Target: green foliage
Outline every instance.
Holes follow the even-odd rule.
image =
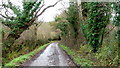
[[[70,49],[70,48],[63,45],[60,46],[67,52],[67,53],[73,57],[74,57],[74,61],[79,64],[84,66],[90,64],[85,64],[83,61],[85,61],[81,58],[85,58],[85,60],[89,59],[90,60],[94,62],[89,65],[91,65],[104,66],[116,66],[120,63],[118,55],[119,51],[118,49],[119,49],[118,45],[120,45],[120,44],[118,44],[120,40],[120,35],[119,24],[120,19],[119,12],[119,5],[118,3],[114,3],[114,12],[116,13],[116,15],[114,19],[114,24],[118,27],[116,27],[115,26],[110,23],[112,20],[110,19],[112,15],[111,12],[112,14],[113,9],[111,8],[113,4],[113,3],[99,2],[92,2],[88,3],[84,2],[86,3],[82,3],[82,8],[83,10],[82,15],[83,13],[83,18],[85,17],[87,19],[83,19],[82,26],[81,24],[80,24],[83,30],[84,36],[86,37],[87,41],[89,44],[80,45],[80,49],[79,50],[75,49],[77,50]],[[69,24],[68,25],[68,26],[72,26],[71,28],[77,27],[76,26],[75,24],[78,20],[76,14],[74,12],[78,13],[76,12],[78,11],[73,8],[74,5],[71,5],[68,10],[68,16],[67,20]],[[75,44],[74,47],[72,44],[71,48],[76,47]],[[95,53],[91,52],[93,51],[97,53]],[[112,27],[114,27],[116,28],[113,28],[112,30]],[[64,36],[68,36],[67,34]],[[71,41],[68,42],[71,43]],[[63,26],[62,24],[61,27]],[[116,29],[117,28],[119,29]],[[89,61],[88,62],[86,61],[88,63]]]
[[[4,4],[5,7],[6,5],[6,7],[11,9],[14,13],[15,17],[7,18],[3,21],[3,25],[4,24],[11,28],[12,29],[11,33],[13,37],[15,37],[29,27],[33,22],[31,24],[30,22],[34,16],[34,12],[36,12],[36,11],[39,7],[41,3],[42,0],[38,0],[37,2],[32,1],[28,1],[30,2],[23,1],[23,9],[21,9],[17,6],[13,5],[11,2],[7,4]]]
[[[106,65],[117,66],[119,63],[119,56],[118,58],[119,54],[118,56],[119,50],[119,48],[117,44],[118,44],[117,39],[115,39],[116,35],[115,37],[116,33],[116,31],[115,30],[109,34],[109,37],[104,38],[104,40],[102,48],[100,48],[96,54],[96,58],[100,61],[102,65]],[[107,41],[108,40],[110,41]],[[104,62],[103,63],[103,61],[104,61]]]
[[[88,7],[89,3],[90,2],[82,2],[81,5],[83,6],[81,6],[83,10],[82,9],[82,13],[83,17],[87,17],[88,15],[89,9],[89,5]]]
[[[109,14],[110,10],[109,7],[110,9],[110,4],[108,3],[100,3],[96,2],[94,3],[90,3],[88,4],[89,8],[89,13],[87,18],[88,28],[88,32],[89,30],[87,37],[88,40],[90,45],[94,48],[94,51],[95,53],[100,45],[100,39],[102,34],[103,36],[105,32],[104,31],[106,27],[110,20],[110,12]]]
[[[113,9],[115,10],[115,14],[114,21],[115,26],[119,27],[118,28],[117,33],[116,31],[117,36],[117,40],[118,46],[117,47],[119,48],[120,44],[120,2],[116,3],[113,3]],[[119,55],[120,54],[117,54],[117,58],[116,56],[115,59],[112,61],[118,61],[113,64],[117,64],[117,62],[119,66],[120,61],[119,63],[120,59],[119,61],[120,57],[118,57]],[[118,50],[117,48],[118,52],[119,53],[119,49]]]
[[[74,32],[73,35],[74,33],[74,35],[76,39],[79,33],[79,29],[80,25],[79,20],[79,10],[77,6],[77,4],[73,4],[75,5],[70,5],[70,7],[68,9],[67,16],[67,20],[69,23]]]
[[[68,33],[69,23],[65,20],[67,19],[61,16],[57,16],[55,19],[56,22],[58,22],[56,26],[56,28],[61,30],[61,37],[63,37],[67,35]]]
[[[76,45],[73,47],[77,46],[78,43],[80,43],[79,39],[80,33],[80,29],[79,14],[79,10],[77,4],[71,4],[69,8],[68,7],[68,11],[65,11],[65,13],[62,18],[61,16],[55,19],[57,20],[55,21],[59,22],[58,25],[58,27],[61,31],[61,38],[63,43],[68,44],[68,46]]]
[[[118,47],[120,44],[119,40],[120,42],[120,2],[116,3],[113,3],[113,8],[115,11],[114,23],[116,27],[117,25],[118,28],[117,35],[118,43]]]
[[[7,39],[3,39],[3,45],[2,52],[6,54],[3,55],[3,63],[5,63],[14,58],[19,56],[21,52],[21,54],[24,54],[34,49],[37,45],[36,46],[36,41],[29,42],[31,41],[28,40],[24,42],[26,43],[22,42],[24,43],[20,43],[23,45],[13,45],[14,41],[19,38],[21,33],[25,30],[32,25],[33,22],[30,22],[34,16],[35,15],[34,13],[38,10],[42,0],[37,0],[36,2],[32,1],[26,2],[27,1],[23,1],[22,5],[23,9],[20,9],[19,6],[17,6],[13,5],[9,0],[8,3],[2,5],[5,7],[11,10],[11,12],[12,10],[14,15],[13,16],[9,16],[9,17],[2,20],[1,19],[2,23],[3,24],[7,26],[11,29],[9,36],[8,35]],[[32,43],[33,45],[32,47],[30,46]],[[26,49],[29,49],[27,50],[22,50],[25,49],[26,46]],[[14,54],[12,57],[11,54]],[[18,51],[19,53],[17,53]]]
[[[4,65],[6,66],[4,67],[9,66],[17,66],[21,63],[22,63],[29,59],[37,53],[51,43],[48,43],[44,45],[39,47],[40,48],[36,49],[33,51],[29,53],[19,57],[14,59],[8,63]]]
[[[114,24],[119,27],[120,27],[120,6],[119,2],[117,3],[113,3],[113,8],[115,11]]]
[[[83,21],[81,23],[81,28],[84,35],[88,43],[87,32],[88,32],[87,27],[87,23],[86,25],[87,21],[86,19],[88,16],[89,7],[87,2],[83,2],[81,3],[82,7],[81,5],[82,11],[83,20],[82,18]]]
[[[61,31],[61,36],[66,36],[68,31],[67,29],[68,25],[68,23],[62,22],[64,23],[59,23],[57,24],[57,28],[61,30],[62,32]]]
[[[39,26],[37,31],[35,31],[34,27],[37,27],[33,25],[32,25],[29,30],[24,31],[21,35],[22,35],[21,37],[16,40],[13,38],[11,38],[7,40],[5,40],[2,48],[2,50],[3,48],[2,53],[4,53],[2,56],[3,59],[2,60],[3,64],[7,63],[17,57],[21,55],[23,55],[30,52],[36,48],[40,46],[38,45],[42,45],[49,42],[48,38],[49,40],[49,38],[53,40],[55,40],[59,38],[59,33],[61,32],[58,32],[56,28],[53,27],[56,26],[52,24],[51,26],[50,23],[43,23],[38,25],[41,25]],[[37,35],[35,35],[35,32],[37,32]],[[12,44],[13,43],[15,44]]]
[[[80,49],[79,50],[83,53],[91,53],[93,49],[91,46],[86,44],[87,45],[80,46]]]
[[[93,62],[87,59],[83,58],[79,56],[79,52],[78,54],[75,50],[71,49],[68,47],[64,45],[60,45],[61,49],[62,47],[64,51],[65,50],[68,54],[69,55],[71,56],[76,64],[83,66],[92,66],[92,64]]]
[[[77,7],[77,4],[74,4],[74,5],[70,5],[70,7],[68,8],[68,11],[67,11],[67,18],[65,20],[67,20],[67,21],[64,21],[64,18],[61,17],[56,17],[56,19],[54,20],[59,21],[60,23],[58,24],[58,26],[57,26],[62,31],[62,36],[64,36],[68,34],[69,31],[68,29],[69,29],[69,27],[73,29],[73,33],[76,38],[78,34],[79,28],[78,28],[80,24],[79,24],[79,12],[78,12],[78,7]],[[63,21],[62,21],[63,20]]]

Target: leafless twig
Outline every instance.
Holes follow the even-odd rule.
[[[48,6],[42,10],[42,12],[36,16],[38,18],[42,13],[43,15],[43,11],[44,13],[48,8],[53,7],[56,5],[58,4],[56,3],[58,3],[63,0],[60,0],[58,1],[53,5]]]

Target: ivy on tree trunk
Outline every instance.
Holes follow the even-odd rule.
[[[102,45],[103,38],[102,38],[104,35],[104,31],[107,25],[110,21],[110,11],[109,7],[110,9],[110,4],[109,3],[99,2],[92,2],[88,4],[89,8],[87,20],[88,28],[88,32],[89,30],[88,34],[87,39],[88,37],[88,42],[93,48],[93,52],[97,52],[97,51],[100,46],[100,43]],[[101,41],[99,40],[102,39]]]

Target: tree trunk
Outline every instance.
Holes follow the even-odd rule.
[[[79,12],[79,23],[80,21],[79,26],[80,24],[79,28],[80,26],[79,31],[79,33],[80,37],[79,35],[80,39],[79,41],[83,43],[85,41],[86,41],[85,37],[83,33],[82,26],[81,25],[83,24],[83,20],[82,9],[81,0],[78,0],[78,4]]]

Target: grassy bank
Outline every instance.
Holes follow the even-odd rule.
[[[68,54],[69,55],[71,56],[76,64],[80,66],[92,66],[93,62],[87,59],[80,57],[78,53],[74,50],[64,45],[60,45],[61,49],[62,47],[64,51],[65,50]]]
[[[32,58],[32,56],[33,56],[39,52],[39,51],[43,49],[48,45],[51,43],[48,43],[44,45],[39,47],[40,48],[36,49],[33,51],[27,54],[26,54],[14,59],[8,63],[4,65],[7,66],[19,66],[19,64],[25,62],[27,60]]]

